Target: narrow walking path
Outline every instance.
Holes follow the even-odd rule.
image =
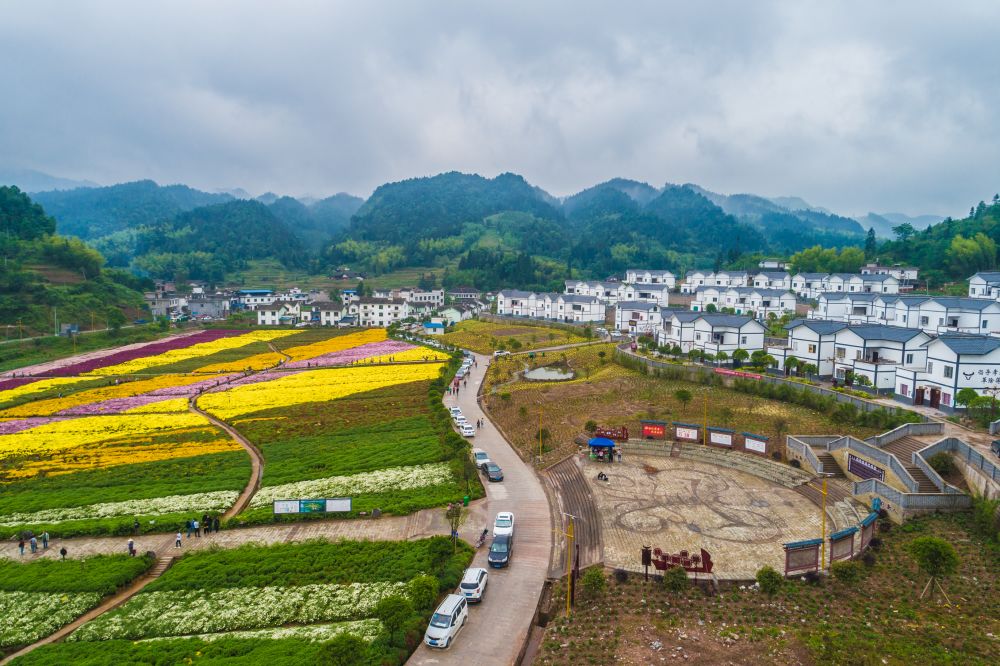
[[[124,589],[112,595],[97,606],[53,633],[34,643],[24,647],[0,661],[0,666],[7,664],[20,657],[38,648],[61,640],[86,623],[103,614],[120,606],[150,583],[158,578],[172,563],[174,558],[170,556],[160,556],[152,568]]]
[[[548,572],[553,532],[549,503],[540,479],[490,421],[479,405],[477,393],[487,369],[489,357],[476,354],[477,366],[471,370],[467,384],[458,395],[445,395],[445,406],[459,406],[470,424],[482,419],[484,424],[472,441],[473,446],[485,450],[504,472],[504,482],[486,484],[486,509],[478,519],[471,518],[465,523],[475,534],[485,526],[490,528],[497,511],[512,511],[515,516],[515,533],[510,566],[504,569],[489,569],[488,587],[483,602],[470,609],[468,622],[451,647],[444,650],[429,648],[422,642],[407,663],[421,665],[455,664],[466,666],[473,664],[507,665],[517,663],[527,641],[534,616]],[[480,548],[475,555],[472,566],[486,567],[487,548]]]
[[[244,510],[261,485],[264,467],[264,459],[260,450],[231,426],[198,407],[197,402],[199,395],[188,398],[189,410],[209,420],[212,424],[226,432],[244,448],[250,456],[252,468],[251,477],[235,503],[223,514],[222,518],[227,519],[231,518]]]

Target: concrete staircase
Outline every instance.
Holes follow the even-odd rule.
[[[175,558],[173,554],[163,555],[159,556],[155,564],[148,572],[147,576],[153,579],[155,579],[162,575],[173,563]]]
[[[823,468],[824,475],[828,475],[834,478],[846,478],[839,464],[833,455],[821,448],[813,447],[813,451]]]
[[[917,493],[940,493],[939,489],[921,469],[912,463],[912,454],[928,446],[928,444],[911,437],[907,436],[888,443],[881,447],[883,451],[893,454],[910,474],[918,484]]]

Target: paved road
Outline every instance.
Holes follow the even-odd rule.
[[[498,511],[512,511],[515,515],[515,542],[510,568],[491,571],[484,601],[470,609],[469,621],[448,650],[432,649],[422,644],[407,663],[419,665],[430,664],[493,665],[514,664],[529,634],[531,623],[548,572],[553,533],[548,502],[540,480],[490,422],[486,419],[486,425],[475,435],[474,446],[485,450],[504,471],[505,481],[487,485],[489,525],[492,529],[492,519]],[[478,367],[473,369],[467,385],[458,396],[445,396],[445,405],[459,405],[469,422],[487,418],[477,403],[476,395],[485,373],[488,356],[476,355]],[[474,566],[486,566],[486,547],[475,554]]]

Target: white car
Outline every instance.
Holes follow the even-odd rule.
[[[510,512],[499,512],[496,516],[493,531],[494,536],[505,535],[512,535],[514,531],[514,514]]]
[[[460,411],[462,410],[458,410],[453,412],[452,413],[452,419],[457,422],[460,420],[465,420],[464,414]]]
[[[460,584],[458,593],[463,595],[470,603],[482,601],[488,581],[488,573],[486,569],[478,567],[473,567],[466,570]]]
[[[497,358],[504,356],[509,356],[510,352],[509,351],[501,350],[497,350],[495,351],[494,352],[494,357]]]
[[[461,408],[457,406],[453,406],[448,408],[451,415],[461,414]]]
[[[478,448],[473,448],[472,453],[473,461],[477,468],[482,469],[486,465],[492,462],[486,452]]]
[[[449,647],[456,636],[466,623],[468,616],[468,603],[465,597],[455,594],[449,594],[435,611],[425,632],[424,641],[429,647],[445,648]]]
[[[474,427],[467,423],[466,423],[459,426],[459,430],[461,435],[465,437],[474,437],[476,432]]]

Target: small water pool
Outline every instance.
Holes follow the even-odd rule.
[[[573,379],[576,375],[570,370],[565,370],[554,367],[540,367],[524,372],[523,376],[526,380],[533,381],[563,381]]]

